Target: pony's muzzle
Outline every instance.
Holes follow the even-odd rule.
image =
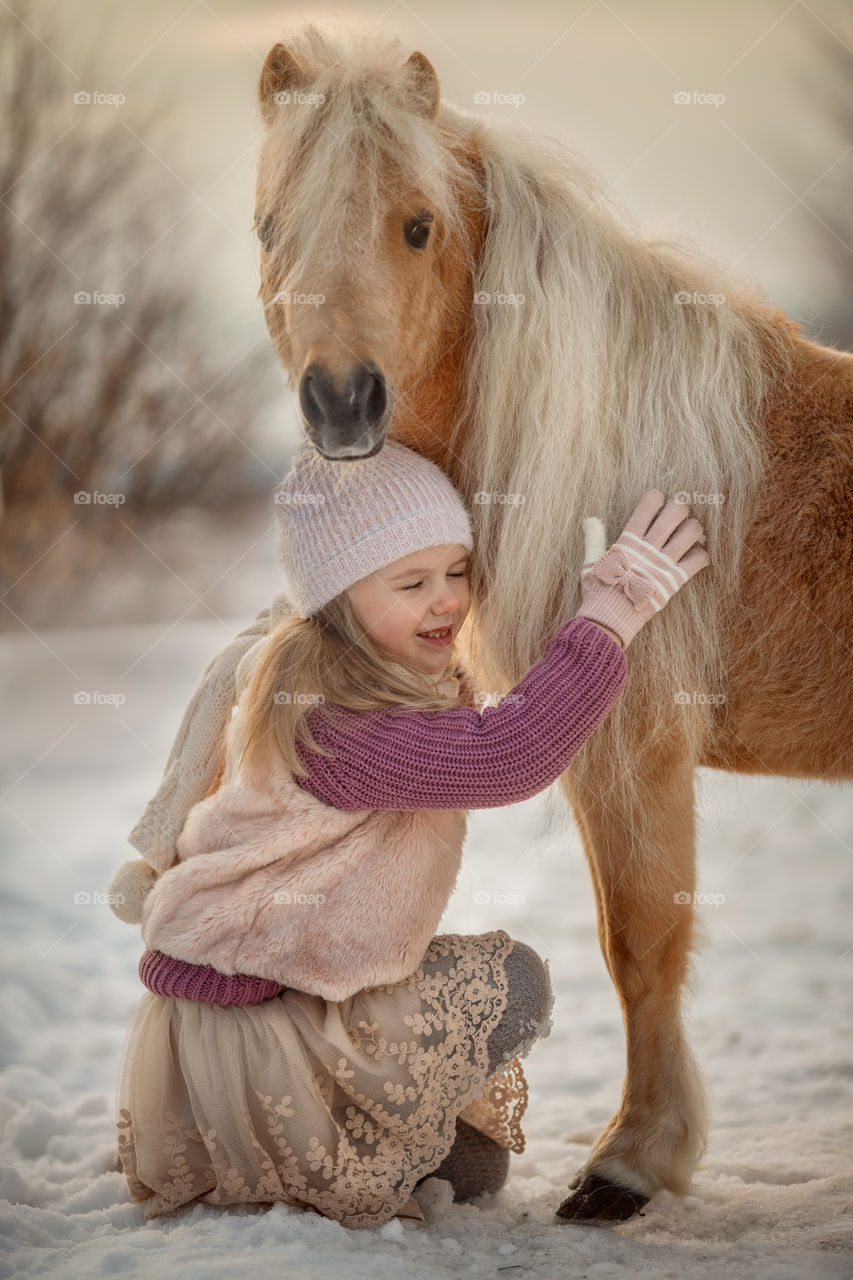
[[[383,446],[393,407],[393,393],[387,386],[381,370],[374,362],[359,362],[350,369],[343,381],[321,365],[314,363],[305,370],[299,382],[299,403],[309,439],[323,456],[334,460],[357,459],[371,456],[379,452]]]

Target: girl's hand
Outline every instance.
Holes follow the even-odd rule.
[[[583,520],[585,539],[585,560],[581,577],[582,591],[581,605],[576,616],[585,617],[615,632],[625,648],[649,618],[659,611],[689,579],[711,562],[707,552],[697,545],[705,540],[702,524],[690,517],[689,506],[674,499],[667,503],[661,491],[651,490],[642,497],[616,543],[602,554],[607,538],[603,522],[595,517]]]

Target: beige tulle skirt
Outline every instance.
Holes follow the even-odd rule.
[[[145,992],[137,1007],[122,1050],[117,1095],[118,1156],[131,1200],[143,1203],[147,1219],[195,1200],[221,1205],[280,1201],[321,1212],[349,1227],[377,1227],[397,1215],[418,1217],[411,1188],[438,1167],[453,1145],[457,1115],[516,1153],[525,1149],[520,1123],[527,1105],[527,1087],[518,1057],[489,1076],[487,1042],[507,1004],[505,962],[515,942],[502,930],[476,936],[435,936],[417,972],[397,984],[366,989],[338,1003],[291,989],[259,1005],[223,1007]]]

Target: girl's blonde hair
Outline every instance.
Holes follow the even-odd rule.
[[[296,750],[297,742],[327,757],[332,755],[315,741],[305,720],[319,706],[325,713],[329,703],[355,710],[441,710],[460,705],[475,706],[474,691],[464,667],[456,660],[441,677],[431,677],[408,663],[371,636],[359,620],[345,591],[321,608],[312,618],[288,617],[267,638],[248,686],[245,744],[239,763],[247,762],[250,771],[263,770],[273,752],[295,776],[308,776]],[[456,680],[456,692],[438,687],[451,675]]]

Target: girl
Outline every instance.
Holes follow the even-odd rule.
[[[161,787],[129,837],[146,858],[122,866],[109,888],[117,915],[142,924],[140,975],[148,990],[138,1005],[122,1051],[118,1091],[119,1156],[131,1199],[144,1202],[148,1218],[197,1199],[214,1204],[283,1202],[315,1210],[350,1227],[379,1226],[396,1215],[424,1220],[412,1190],[430,1174],[450,1180],[457,1201],[500,1188],[507,1177],[509,1150],[521,1151],[526,1086],[519,1058],[549,1029],[553,997],[547,967],[534,951],[500,929],[480,936],[434,935],[458,873],[468,809],[507,804],[535,795],[556,780],[618,699],[627,675],[624,649],[646,620],[708,560],[686,506],[647,493],[616,545],[584,568],[581,610],[558,628],[538,662],[499,707],[478,711],[474,691],[451,651],[469,609],[468,558],[473,546],[470,518],[459,495],[438,466],[390,439],[378,455],[352,463],[328,462],[306,444],[274,495],[287,592],[209,667],[182,723]],[[601,522],[589,521],[585,530],[605,545]]]

